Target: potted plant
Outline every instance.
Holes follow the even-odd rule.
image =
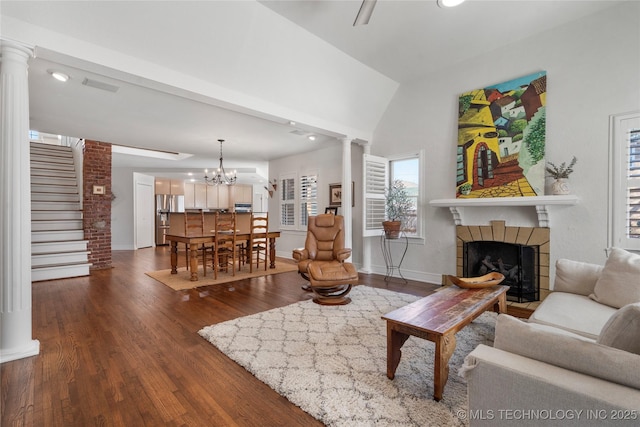
[[[472,189],[472,185],[469,183],[464,183],[466,184],[462,184],[459,188],[460,194],[465,195],[471,194],[470,193]]]
[[[400,233],[402,222],[407,218],[410,211],[413,207],[413,203],[406,190],[404,183],[399,180],[394,180],[386,192],[386,208],[387,220],[383,222],[383,227],[387,238],[392,239],[397,239]]]
[[[574,156],[568,166],[565,161],[558,166],[551,162],[547,162],[548,166],[545,169],[549,176],[554,178],[555,180],[552,186],[552,194],[557,195],[563,195],[570,194],[570,190],[567,181],[568,177],[573,171],[573,166],[577,163],[577,158]]]

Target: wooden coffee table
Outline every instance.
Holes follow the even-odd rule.
[[[448,377],[449,368],[448,363],[455,349],[456,343],[455,334],[484,312],[490,309],[499,313],[506,313],[506,293],[509,287],[500,285],[479,289],[462,289],[452,285],[442,290],[382,316],[387,322],[387,375],[389,379],[393,379],[401,357],[401,347],[411,335],[435,342],[434,384],[434,399],[440,402]]]

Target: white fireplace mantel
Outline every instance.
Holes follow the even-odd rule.
[[[494,198],[474,198],[436,199],[429,202],[430,205],[436,207],[448,207],[453,216],[454,221],[456,225],[463,225],[462,208],[471,207],[471,208],[482,207],[535,207],[538,218],[539,227],[549,227],[549,215],[548,206],[553,205],[575,205],[578,201],[578,197],[574,195],[555,195],[551,196],[514,197]]]

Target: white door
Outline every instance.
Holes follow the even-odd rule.
[[[135,235],[135,240],[134,245],[136,249],[154,246],[154,224],[155,220],[154,215],[154,188],[153,184],[144,179],[134,179],[135,186],[134,191]],[[137,178],[142,178],[139,174]]]

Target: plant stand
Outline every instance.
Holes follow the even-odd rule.
[[[383,232],[381,236],[381,247],[385,262],[386,268],[386,275],[384,279],[386,283],[392,279],[394,270],[397,270],[399,276],[406,285],[408,282],[402,275],[401,270],[401,266],[408,249],[408,239],[405,232],[401,231],[399,237],[391,239],[386,237],[386,233]],[[393,246],[399,247],[400,251],[394,251],[398,254],[394,257],[398,263],[394,262],[393,250]],[[398,242],[396,245],[392,244],[392,242]],[[402,253],[398,256],[400,252]]]

